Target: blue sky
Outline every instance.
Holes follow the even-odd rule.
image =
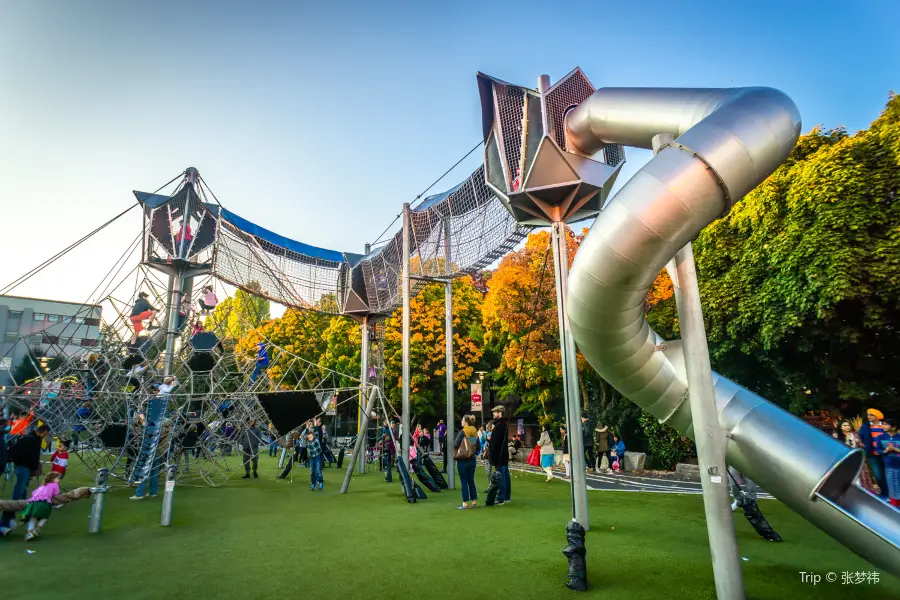
[[[785,90],[800,107],[806,131],[816,124],[861,129],[879,114],[891,90],[900,87],[900,38],[893,29],[900,20],[897,2],[648,2],[616,4],[595,2],[391,2],[183,2],[62,2],[5,0],[0,6],[0,196],[4,216],[0,247],[0,286],[132,203],[131,189],[152,191],[186,167],[196,166],[224,205],[241,216],[306,243],[357,253],[395,217],[402,202],[411,200],[480,139],[480,116],[475,74],[479,70],[512,82],[534,86],[537,76],[547,72],[554,81],[579,65],[596,86],[716,87],[766,85]],[[139,230],[141,220],[133,214],[14,293],[82,301]],[[449,188],[479,164],[478,152],[432,191]],[[645,152],[629,151],[626,177],[647,159]]]

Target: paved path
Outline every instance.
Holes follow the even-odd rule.
[[[667,478],[642,475],[616,474],[611,473],[587,474],[587,486],[590,491],[610,491],[633,492],[691,494],[702,494],[700,482],[666,479]],[[539,468],[528,465],[512,464],[512,468],[516,470],[544,474]],[[760,492],[759,499],[765,499],[772,498],[768,494]]]

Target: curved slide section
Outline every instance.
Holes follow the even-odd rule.
[[[568,147],[589,156],[608,144],[623,144],[649,149],[656,134],[670,134],[674,138],[607,203],[579,250],[569,276],[568,315],[576,343],[592,366],[625,396],[689,437],[693,436],[686,372],[679,342],[664,342],[649,326],[643,315],[643,300],[656,275],[684,245],[772,173],[786,158],[800,136],[801,118],[792,100],[771,88],[710,89],[599,89],[569,114],[566,123]],[[900,576],[900,513],[853,484],[864,458],[861,451],[849,449],[829,436],[732,381],[713,374],[720,423],[728,435],[727,460],[806,519],[872,563]]]

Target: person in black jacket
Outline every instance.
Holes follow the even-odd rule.
[[[593,427],[589,421],[588,413],[583,411],[581,415],[582,427],[582,435],[585,459],[585,467],[588,472],[597,471],[594,453],[594,431]]]
[[[27,489],[30,478],[39,474],[41,467],[41,448],[43,439],[49,435],[50,429],[45,423],[32,432],[21,437],[8,451],[9,460],[14,464],[15,482],[12,499],[17,500],[27,499]]]
[[[495,506],[510,502],[511,484],[508,464],[509,460],[507,447],[508,433],[508,420],[505,415],[505,406],[499,405],[492,408],[492,414],[494,421],[494,427],[491,437],[491,443],[489,447],[489,455],[490,461],[500,476],[500,488]]]
[[[132,345],[137,344],[138,339],[140,334],[144,329],[143,321],[151,321],[158,309],[152,306],[147,300],[148,294],[142,291],[138,294],[138,298],[135,302],[129,319],[132,324],[134,331],[134,335],[131,341]]]

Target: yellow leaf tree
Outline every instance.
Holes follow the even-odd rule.
[[[432,283],[425,286],[410,302],[411,333],[410,352],[410,404],[412,414],[418,417],[444,415],[446,371],[444,317],[445,313],[444,284]],[[453,280],[454,378],[456,391],[466,389],[482,356],[483,333],[482,324],[482,296],[468,276]],[[388,399],[398,408],[401,402],[402,332],[402,313],[399,308],[385,322],[385,386]]]

